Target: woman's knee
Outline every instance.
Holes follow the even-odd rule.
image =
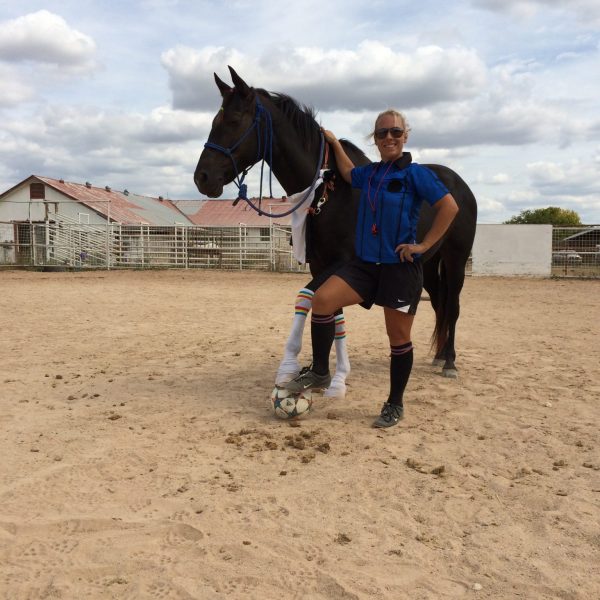
[[[414,316],[387,309],[385,309],[386,325],[386,329],[390,344],[394,346],[406,344],[411,341],[411,332],[414,319]]]
[[[335,298],[331,295],[319,288],[315,293],[312,303],[312,307],[313,313],[320,314],[333,314],[339,307],[335,305]]]
[[[313,312],[319,314],[331,314],[343,307],[358,303],[362,301],[359,295],[342,279],[334,275],[327,280],[324,284],[317,289],[313,298]]]
[[[411,342],[411,337],[410,332],[408,335],[404,334],[400,334],[392,333],[388,332],[388,338],[390,346],[399,346],[404,345]]]

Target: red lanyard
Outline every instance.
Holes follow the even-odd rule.
[[[371,199],[371,180],[379,168],[379,166],[373,170],[368,180],[367,199],[371,209],[373,216],[373,223],[371,229],[372,235],[378,235],[378,230],[376,220],[377,205],[378,201],[378,196],[380,188],[388,172],[393,164],[393,160],[388,166],[384,173],[379,182],[373,199]]]

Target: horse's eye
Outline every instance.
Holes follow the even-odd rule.
[[[242,119],[242,114],[236,111],[230,111],[223,114],[223,120],[228,124],[233,125],[239,125]]]

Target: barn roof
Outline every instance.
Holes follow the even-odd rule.
[[[268,216],[260,215],[241,199],[234,207],[233,200],[219,199],[175,200],[138,195],[127,191],[113,190],[109,187],[97,187],[89,183],[81,184],[43,176],[32,175],[0,195],[0,200],[17,188],[36,182],[41,182],[79,203],[107,219],[121,224],[170,225],[179,224],[209,227],[237,227],[241,224],[248,226],[269,227],[271,220]],[[275,214],[285,212],[292,207],[284,198],[262,198],[261,209]],[[281,225],[287,226],[291,225],[291,215],[272,220]],[[256,198],[251,200],[256,207],[260,203]]]
[[[237,226],[241,224],[249,226],[269,227],[270,223],[270,217],[264,215],[260,215],[244,201],[240,200],[235,207],[232,200],[173,200],[173,204],[195,224],[200,226],[227,227]],[[275,214],[287,211],[292,206],[283,198],[268,199],[262,198],[261,209]],[[291,225],[291,215],[273,220],[282,225]],[[253,205],[258,206],[258,199],[252,199]]]
[[[67,182],[46,177],[36,177],[41,181],[69,197],[85,205],[106,218],[110,215],[111,221],[127,224],[171,225],[178,223],[190,224],[187,219],[173,204],[170,200],[161,200],[124,191],[113,190],[107,186],[103,188],[93,186],[89,184],[82,184]]]

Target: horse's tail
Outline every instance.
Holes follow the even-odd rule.
[[[450,326],[450,320],[448,308],[448,289],[446,269],[443,260],[439,260],[437,268],[436,289],[437,287],[435,312],[436,322],[431,338],[431,348],[435,353],[436,357],[440,355],[448,339]]]

